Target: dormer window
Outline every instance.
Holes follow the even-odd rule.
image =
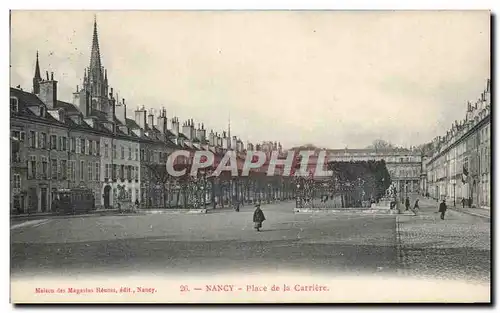
[[[40,111],[40,117],[45,117],[45,108],[42,106],[41,105],[39,109],[40,109],[39,113]]]
[[[11,98],[10,99],[10,106],[11,112],[18,112],[18,99],[14,97],[13,97]]]

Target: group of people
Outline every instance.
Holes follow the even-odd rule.
[[[438,213],[440,213],[440,218],[444,221],[445,213],[447,210],[447,208],[445,200],[443,199],[439,206]],[[412,210],[415,212],[415,211],[419,209],[419,199],[416,199],[415,203]],[[407,212],[410,208],[410,200],[408,196],[405,201],[406,210]]]
[[[261,208],[260,209],[260,204],[257,204],[253,216],[254,227],[258,232],[262,228],[262,224],[266,219],[264,214]],[[440,202],[438,213],[440,213],[440,217],[443,221],[447,210],[447,208],[445,200],[442,200],[441,204]],[[414,212],[419,209],[419,199],[416,199],[412,209]],[[410,200],[408,196],[405,200],[405,206],[407,211],[410,210]]]

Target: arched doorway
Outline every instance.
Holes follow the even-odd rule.
[[[104,200],[104,205],[105,209],[108,209],[110,205],[110,195],[111,187],[108,185],[107,184],[104,188],[104,196],[103,194]]]

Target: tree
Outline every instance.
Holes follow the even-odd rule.
[[[333,175],[332,180],[335,180],[336,191],[340,191],[343,198],[350,199],[345,201],[347,205],[359,203],[365,197],[362,195],[369,195],[377,200],[384,196],[385,192],[392,182],[384,160],[376,161],[369,161],[334,162],[328,164],[329,170],[333,171]]]
[[[378,150],[389,149],[396,149],[397,147],[391,143],[387,141],[381,139],[377,139],[373,141],[371,145],[366,148],[369,149],[374,149]]]
[[[150,175],[149,176],[151,180],[149,183],[153,187],[157,185],[161,186],[161,190],[163,202],[165,206],[167,202],[167,195],[169,194],[169,190],[168,190],[171,185],[176,179],[170,175],[167,170],[165,164],[156,164],[150,163],[145,165]]]

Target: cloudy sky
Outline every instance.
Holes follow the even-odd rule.
[[[97,17],[102,64],[107,69],[110,86],[127,102],[131,117],[138,104],[158,109],[165,105],[168,117],[178,116],[181,121],[192,118],[219,132],[227,128],[229,114],[231,118],[231,132],[245,141],[277,140],[287,147],[308,143],[330,148],[365,147],[378,137],[403,146],[417,145],[445,132],[454,120],[464,118],[466,101],[478,98],[490,73],[490,17],[488,12],[344,12],[322,11],[297,12],[233,11],[220,12],[144,11],[14,11],[11,18],[11,85],[31,90],[36,51],[39,50],[41,71],[52,71],[59,82],[59,98],[69,102],[89,63],[94,13]]]

